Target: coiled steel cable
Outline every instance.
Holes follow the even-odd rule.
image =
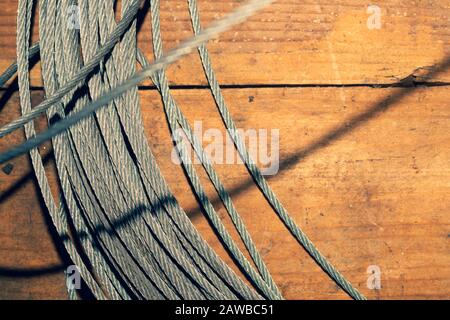
[[[55,225],[70,255],[90,289],[97,298],[190,299],[256,299],[261,297],[241,280],[214,252],[201,237],[175,199],[161,174],[145,138],[136,84],[151,76],[161,94],[169,124],[185,170],[203,207],[219,235],[244,272],[265,298],[280,299],[281,295],[231,200],[184,116],[172,97],[163,68],[197,47],[212,92],[225,125],[251,175],[280,218],[296,238],[321,267],[347,292],[355,299],[365,299],[320,253],[296,224],[279,201],[252,160],[239,136],[224,101],[204,42],[242,20],[272,1],[265,0],[251,1],[205,29],[201,30],[196,0],[188,0],[195,36],[163,56],[159,22],[159,0],[151,1],[153,42],[156,61],[150,65],[136,43],[136,16],[141,1],[127,0],[122,1],[122,20],[116,24],[114,16],[114,0],[90,2],[86,0],[61,2],[49,0],[40,0],[40,44],[29,46],[32,0],[20,0],[18,19],[18,59],[0,77],[2,86],[17,71],[19,78],[20,98],[23,116],[0,128],[0,137],[25,125],[27,142],[0,155],[0,163],[29,151],[43,197]],[[205,194],[195,170],[188,160],[178,129],[183,129],[223,202],[257,269],[253,268],[231,238]],[[37,146],[48,138],[52,141],[62,192],[59,209],[52,197]],[[43,78],[47,99],[37,107],[31,108],[29,88],[29,59],[40,51]],[[59,32],[64,26],[63,12],[76,3],[80,9],[80,37],[75,31]],[[56,122],[38,136],[31,121],[44,111],[49,119]],[[82,258],[73,243],[73,237],[80,237],[83,254],[88,258]],[[143,65],[143,71],[135,72],[136,59]],[[75,230],[69,230],[68,219]]]

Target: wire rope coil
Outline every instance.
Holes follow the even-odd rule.
[[[171,94],[164,67],[197,48],[213,96],[224,123],[249,172],[272,208],[291,233],[326,273],[354,299],[365,299],[317,249],[291,217],[274,193],[247,151],[227,108],[214,72],[205,42],[269,4],[272,0],[251,0],[203,30],[196,1],[188,0],[190,16],[195,35],[168,52],[163,53],[160,26],[159,0],[150,0],[154,60],[151,64],[137,46],[136,21],[142,0],[122,0],[121,21],[115,22],[115,0],[88,1],[39,0],[40,43],[29,46],[34,1],[19,0],[17,32],[17,62],[9,67],[0,77],[2,85],[17,72],[22,116],[0,128],[0,138],[24,126],[27,139],[24,143],[0,154],[0,164],[28,151],[43,198],[56,228],[74,264],[78,266],[82,277],[96,298],[101,299],[284,299],[233,203],[185,117]],[[137,84],[150,77],[161,95],[167,120],[185,172],[203,209],[226,248],[253,286],[247,284],[223,262],[201,236],[175,198],[161,173],[145,137]],[[225,207],[251,259],[247,259],[227,230],[205,193],[196,170],[188,160],[178,129],[182,129],[194,149]],[[57,201],[53,198],[37,145],[51,138],[62,194]],[[29,60],[39,53],[46,100],[32,109],[30,94]],[[72,30],[65,27],[65,11],[76,4],[80,12],[80,30]],[[32,120],[45,111],[51,124],[44,133],[36,134]],[[142,71],[136,71],[136,60],[142,65]]]

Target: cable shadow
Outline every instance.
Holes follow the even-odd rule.
[[[31,169],[25,174],[11,186],[6,190],[0,193],[0,203],[7,200],[8,199],[13,196],[18,191],[27,183],[35,178],[35,172]],[[49,161],[53,159],[53,154],[52,152],[48,152],[42,157],[42,161],[44,165],[48,163]]]
[[[1,88],[0,90],[3,92],[0,98],[0,113],[15,93],[18,92],[18,77],[16,76],[8,85],[6,88]]]
[[[142,213],[150,211],[153,215],[157,215],[162,210],[164,210],[164,206],[176,200],[172,197],[167,197],[162,199],[158,203],[151,207],[144,205],[138,205],[128,212],[124,213],[122,217],[109,221],[109,225],[98,224],[89,229],[89,234],[85,232],[77,232],[74,237],[68,234],[59,235],[56,230],[46,207],[40,195],[39,203],[44,216],[48,231],[59,255],[60,259],[63,263],[62,265],[49,266],[41,268],[20,268],[0,267],[0,276],[11,277],[29,277],[55,273],[65,270],[66,267],[72,264],[71,259],[65,249],[64,242],[74,239],[78,242],[89,238],[89,236],[94,236],[94,243],[102,233],[114,236],[117,234],[117,230],[126,226],[131,223],[138,222],[138,219],[142,218]],[[35,188],[37,189],[37,179],[33,177]],[[39,194],[41,190],[36,190]],[[71,230],[73,234],[73,224]]]
[[[27,278],[45,275],[55,274],[61,272],[67,268],[67,266],[71,265],[71,260],[51,220],[50,215],[44,202],[38,186],[38,183],[33,171],[22,178],[19,181],[13,188],[8,190],[7,196],[11,195],[25,183],[30,179],[33,180],[33,186],[37,195],[38,195],[39,199],[38,203],[44,219],[48,234],[50,235],[51,241],[55,247],[58,257],[62,264],[46,266],[39,268],[27,268],[5,267],[0,266],[0,277],[21,278]],[[46,161],[52,157],[48,153],[43,160]],[[0,198],[3,202],[5,194],[3,193]]]
[[[374,103],[365,111],[351,118],[332,129],[322,136],[294,154],[280,161],[279,166],[279,172],[288,170],[304,159],[312,155],[319,150],[324,148],[371,120],[374,119],[382,113],[387,111],[409,94],[413,92],[418,88],[422,87],[426,87],[426,82],[415,83],[415,82],[404,83],[402,80],[389,86],[395,89],[394,93],[389,95]],[[440,63],[434,68],[429,70],[426,74],[422,76],[426,81],[446,71],[450,68],[450,54]],[[238,186],[229,191],[231,196],[240,194],[256,184],[253,178],[250,177]],[[196,216],[202,212],[198,208],[189,211],[188,213],[191,218]],[[221,203],[220,197],[217,195],[210,201],[214,205]],[[276,175],[266,177],[267,180],[275,179]]]
[[[351,118],[308,145],[291,156],[280,161],[280,171],[285,171],[291,168],[303,159],[309,157],[319,150],[328,146],[332,143],[360,127],[365,123],[375,118],[384,112],[392,108],[407,95],[415,91],[417,88],[427,86],[423,83],[417,86],[414,82],[406,85],[402,82],[398,82],[391,86],[396,89],[394,93],[374,103],[365,111]],[[0,267],[0,276],[27,276],[25,277],[37,276],[58,271],[64,269],[64,266],[54,266],[38,269],[20,269],[4,268]],[[96,234],[106,232],[114,232],[114,228],[119,228],[137,219],[139,215],[135,214],[143,208],[137,208],[125,214],[122,218],[111,222],[111,229],[104,226],[96,226],[92,231]],[[430,79],[446,71],[450,68],[450,56],[448,56],[436,67],[432,69],[425,75],[425,79]],[[13,194],[15,190],[19,189],[20,185],[27,182],[32,176],[34,179],[34,173],[32,171],[19,180],[19,182],[3,193],[0,197],[0,202],[3,201]],[[230,195],[237,195],[245,191],[256,183],[250,177],[240,185],[229,191]],[[56,234],[54,238],[55,243],[60,243],[58,251],[63,251],[60,253],[67,256],[61,242],[68,239],[68,235],[63,235],[62,239]],[[197,209],[188,211],[188,215],[193,218],[203,212],[198,207]],[[221,202],[220,198],[217,196],[210,200],[213,205],[217,205]],[[165,201],[173,201],[168,199],[163,199],[159,205],[162,206]],[[79,234],[78,237],[86,237],[86,234]],[[275,176],[267,176],[268,181]],[[47,222],[52,225],[50,221]]]
[[[19,278],[26,278],[35,277],[43,275],[48,275],[62,272],[65,268],[65,265],[54,265],[40,268],[24,268],[22,269],[18,268],[14,268],[0,267],[0,277]]]

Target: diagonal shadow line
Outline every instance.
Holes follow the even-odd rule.
[[[8,85],[6,88],[0,88],[3,93],[0,98],[0,113],[12,97],[18,90],[18,77],[16,76]]]
[[[302,160],[312,155],[319,150],[324,148],[356,129],[360,127],[365,123],[375,118],[387,110],[392,109],[394,105],[400,101],[409,94],[413,92],[418,88],[423,86],[412,83],[407,86],[401,80],[391,86],[397,90],[392,94],[374,103],[365,111],[351,118],[332,129],[322,136],[294,154],[280,161],[279,166],[279,172],[288,170]],[[431,69],[424,75],[425,81],[433,78],[446,71],[450,68],[450,54],[439,63],[435,68]],[[253,178],[251,177],[229,192],[231,196],[240,194],[248,189],[253,185],[257,185]],[[194,208],[186,211],[190,217],[196,216],[202,211],[198,208]],[[210,202],[214,205],[218,205],[222,201],[217,194]],[[277,175],[264,177],[268,180],[274,179]]]
[[[364,112],[352,118],[331,130],[326,134],[311,143],[307,146],[296,153],[280,161],[279,171],[284,171],[290,168],[302,159],[308,157],[320,149],[330,145],[333,141],[337,140],[378,115],[382,112],[388,110],[396,103],[403,99],[407,94],[411,93],[422,86],[411,83],[408,87],[401,81],[390,85],[398,90],[395,93],[376,102]],[[31,178],[34,177],[34,173],[31,169],[15,184],[0,194],[0,203],[13,195],[24,184]],[[423,76],[426,79],[430,79],[446,71],[450,68],[450,55],[439,64],[439,66],[433,69]],[[230,191],[230,195],[236,195],[246,190],[254,184],[254,180],[250,178]],[[221,202],[220,198],[217,195],[210,203],[217,204]],[[199,209],[192,209],[187,211],[192,215],[200,213]],[[270,180],[277,176],[267,176],[266,179]]]
[[[320,138],[310,144],[293,155],[280,161],[280,171],[284,171],[289,169],[303,159],[312,155],[317,151],[328,146],[352,131],[391,108],[409,94],[416,90],[419,86],[414,85],[414,83],[409,86],[403,86],[400,82],[393,85],[397,90],[392,94],[376,102],[364,112],[353,117],[331,130]],[[22,276],[26,277],[37,276],[58,271],[63,269],[64,265],[59,266],[52,266],[39,269],[17,269],[0,267],[0,276]],[[430,71],[425,76],[426,79],[430,79],[444,72],[450,68],[450,56],[447,56],[437,67]],[[255,184],[253,179],[249,178],[245,182],[229,191],[230,195],[237,195],[245,191]],[[135,211],[132,211],[119,220],[111,222],[111,227],[121,227],[127,222],[136,219]],[[11,196],[18,187],[14,185],[0,196],[0,202]],[[189,216],[194,219],[202,212],[200,207],[186,211]],[[94,232],[112,232],[112,230],[103,226],[96,226]],[[31,172],[18,181],[19,185],[25,183],[30,177],[34,177],[34,173]],[[221,199],[217,196],[210,200],[213,205],[221,203]],[[267,176],[268,181],[276,176]],[[68,235],[64,235],[61,240],[66,240]],[[85,237],[86,235],[81,234],[77,236]]]
[[[57,273],[63,270],[69,265],[71,260],[65,251],[63,243],[70,240],[75,239],[77,241],[89,238],[89,235],[93,236],[97,241],[100,234],[108,234],[112,236],[117,236],[117,230],[126,226],[131,223],[137,223],[142,218],[145,211],[147,208],[153,214],[157,215],[162,210],[164,210],[164,206],[169,203],[175,201],[173,197],[165,197],[150,207],[143,205],[137,205],[132,209],[124,214],[120,217],[110,221],[107,225],[99,224],[96,225],[92,228],[89,227],[89,233],[83,232],[77,232],[71,229],[71,234],[76,233],[75,238],[74,238],[69,234],[64,234],[58,235],[53,225],[46,207],[42,200],[40,201],[47,225],[49,228],[48,230],[50,234],[63,263],[58,265],[54,265],[38,268],[26,268],[4,267],[0,266],[0,277],[17,277],[21,278],[26,277],[41,276],[41,275]],[[35,179],[35,183],[37,186],[37,182]]]
[[[7,200],[11,197],[18,191],[27,183],[35,178],[35,173],[33,169],[28,169],[30,170],[26,173],[7,189],[4,191],[0,192],[0,203]],[[48,163],[49,161],[53,159],[53,153],[51,150],[42,156],[42,161],[44,165]]]
[[[58,273],[63,271],[67,267],[63,264],[57,264],[59,265],[54,265],[38,268],[21,268],[11,267],[13,268],[5,267],[0,267],[0,277],[21,278],[37,277],[38,276]]]

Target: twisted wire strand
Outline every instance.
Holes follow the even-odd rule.
[[[83,68],[63,87],[59,89],[56,93],[48,98],[29,112],[18,119],[12,121],[0,129],[0,137],[1,137],[21,127],[26,123],[37,117],[44,112],[70,92],[78,85],[85,80],[88,75],[92,72],[111,50],[115,46],[134,19],[138,11],[140,1],[136,0],[133,5],[124,15],[109,39],[102,48],[100,48],[92,59],[84,64]],[[14,63],[1,78],[9,78],[12,70],[14,70]],[[35,51],[40,47],[35,45]]]
[[[17,52],[17,66],[20,102],[22,114],[25,114],[31,110],[31,101],[29,87],[29,43],[30,35],[31,15],[33,4],[31,0],[20,0],[18,5]],[[54,200],[45,172],[41,157],[37,149],[33,149],[30,154],[31,162],[36,174],[37,181],[40,187],[41,193],[48,209],[51,218],[59,235],[69,234],[68,226],[66,221],[67,213],[62,206],[58,208]],[[99,299],[105,299],[106,296],[85,264],[78,253],[73,243],[70,239],[63,243],[69,255],[73,261],[78,266],[80,273],[94,295]],[[27,138],[35,135],[34,123],[28,123],[25,127],[25,134]]]
[[[125,167],[126,158],[122,159],[126,154],[120,141],[116,115],[111,108],[116,102],[112,101],[107,108],[96,113],[98,127],[90,125],[87,130],[98,130],[96,137],[99,144],[104,143],[103,154],[97,156],[104,157],[103,164],[95,169],[110,183],[107,191],[101,184],[101,180],[95,181],[96,195],[97,193],[103,206],[115,205],[106,210],[104,219],[119,219],[123,212],[128,212],[137,205],[132,203],[126,189],[135,190],[130,179],[126,177],[126,168],[132,173],[132,167]],[[139,261],[138,265],[144,269],[151,281],[167,297],[175,298],[179,296],[174,287],[170,285],[169,279],[165,277],[157,266],[159,261],[167,271],[168,265],[167,256],[162,254],[154,240],[145,229],[143,225],[139,227],[135,224],[127,222],[126,227],[118,231],[120,238],[127,243],[133,257]],[[96,51],[101,40],[101,34],[99,29],[106,21],[100,22],[98,2],[89,2],[85,1],[82,10],[82,40],[87,58]],[[110,89],[101,74],[106,75],[106,69],[104,63],[99,68],[103,71],[94,77],[89,82],[90,95],[94,99],[103,92]],[[156,288],[149,289],[143,280],[139,289],[146,298],[151,297],[152,293]],[[147,214],[147,204],[143,202],[143,208],[139,209],[141,214]],[[90,176],[96,175],[95,171],[91,171]],[[153,254],[146,255],[147,250]],[[139,280],[135,277],[133,282]]]
[[[234,296],[225,285],[224,286],[219,278],[206,262],[211,262],[212,258],[211,254],[206,252],[206,256],[201,256],[205,254],[205,247],[207,247],[203,241],[199,243],[197,238],[193,243],[191,239],[192,230],[190,222],[186,225],[186,220],[180,220],[177,216],[173,216],[171,209],[166,207],[167,212],[176,222],[183,231],[179,230],[167,216],[165,213],[157,215],[165,229],[172,236],[179,237],[182,243],[182,247],[176,242],[173,244],[182,250],[185,250],[193,260],[196,266],[201,269],[207,269],[206,271],[200,270],[214,279],[210,280],[223,292],[228,292],[229,296]],[[121,109],[118,109],[120,117],[126,131],[131,130],[127,134],[133,147],[137,154],[135,155],[139,162],[141,158],[149,157],[149,155],[141,151],[146,149],[146,145],[141,142],[146,140],[142,130],[136,132],[135,128],[140,128],[143,126],[130,126],[130,124],[135,124],[140,122],[139,108],[130,112],[120,112]],[[151,156],[151,169],[147,172],[144,170],[140,172],[145,176],[150,172],[156,172],[154,165],[154,161]],[[118,65],[115,61],[114,53],[111,58],[111,67]],[[166,185],[165,181],[160,181],[152,185],[158,187],[162,185]],[[154,196],[151,190],[147,190],[153,203]],[[194,244],[200,247],[199,252],[194,248]],[[138,104],[130,104],[133,108]],[[142,163],[148,163],[148,161],[142,160]],[[230,271],[224,273],[230,276]],[[133,56],[129,52],[126,56]],[[135,117],[135,119],[128,119],[131,117]],[[128,44],[125,48],[130,48]],[[156,206],[158,210],[160,206]],[[180,215],[184,217],[185,215]],[[222,265],[222,270],[224,269]]]
[[[3,163],[11,159],[27,152],[55,136],[63,132],[73,125],[89,116],[112,100],[118,97],[168,65],[178,60],[191,52],[197,47],[203,43],[213,38],[218,34],[243,21],[249,16],[258,10],[274,1],[272,0],[251,0],[223,18],[212,23],[208,28],[204,29],[196,36],[185,41],[175,48],[169,51],[161,58],[152,63],[149,67],[138,72],[127,80],[85,107],[80,111],[58,122],[42,133],[30,139],[18,146],[5,152],[0,155],[0,163]],[[34,119],[58,102],[64,95],[68,93],[84,79],[87,75],[100,61],[107,53],[106,49],[111,49],[115,43],[114,41],[108,41],[109,45],[102,47],[95,57],[82,68],[75,78],[70,81],[56,93],[34,108],[30,112],[0,128],[0,137],[1,137],[21,127],[28,122]],[[124,31],[124,29],[133,18],[126,18],[130,15],[125,14],[122,20],[121,28],[117,27],[116,30]],[[121,37],[117,35],[114,40]]]
[[[86,191],[82,188],[78,189],[80,201],[84,202],[89,207],[86,211],[87,218],[91,220],[91,226],[94,230],[99,226],[105,227],[110,232],[102,232],[98,235],[105,252],[109,252],[117,271],[121,274],[126,284],[135,296],[141,298],[153,298],[160,299],[164,297],[163,293],[170,297],[176,297],[172,288],[154,271],[153,256],[146,258],[144,253],[139,248],[145,247],[135,232],[134,228],[128,223],[122,228],[115,231],[109,220],[117,218],[128,209],[123,207],[123,203],[126,199],[121,190],[121,182],[116,173],[117,168],[112,161],[108,149],[103,140],[103,135],[95,119],[87,118],[89,122],[85,124],[81,130],[87,134],[86,143],[78,143],[79,152],[82,157],[82,166],[86,171],[88,178],[84,184]],[[94,54],[99,42],[98,36],[98,18],[96,2],[83,1],[81,7],[81,43],[84,49],[83,54],[87,57]],[[103,90],[98,74],[92,77],[88,83],[91,97],[96,95],[98,90]],[[141,283],[140,288],[136,287],[132,283]],[[86,151],[82,153],[84,145],[88,147]],[[87,186],[92,186],[92,192]],[[145,273],[142,269],[148,270]]]
[[[144,220],[151,230],[157,237],[164,247],[175,259],[191,277],[194,280],[201,286],[200,291],[206,290],[208,295],[213,294],[213,297],[220,297],[221,294],[200,276],[197,268],[193,266],[190,260],[185,259],[185,255],[180,253],[184,251],[171,229],[162,229],[159,219],[152,215],[144,215]],[[131,179],[127,183],[132,190],[133,198],[140,203],[144,203],[146,199],[143,192],[144,188],[140,183],[140,178],[137,172],[128,160],[125,148],[122,154],[117,156],[115,161],[123,163],[124,170],[121,171],[126,175],[122,178],[126,179],[128,174]],[[113,52],[111,58],[111,64],[107,64],[106,68],[110,80],[114,80],[116,75],[123,78],[127,76],[125,72],[132,72],[132,65],[127,66],[122,62],[127,62],[122,59],[121,63],[115,63],[114,56],[116,52]],[[188,296],[188,292],[192,297],[193,293],[199,290],[189,282],[181,279],[185,276],[174,269],[169,273],[170,283],[178,283],[179,289],[183,291],[183,297]],[[128,97],[126,96],[115,102],[119,117],[124,116],[118,111],[124,108],[119,106],[121,103],[128,104],[128,108],[138,108],[137,94],[134,90],[127,93]],[[136,48],[135,44],[129,44],[129,40],[136,37],[127,37],[127,33],[123,38],[123,42],[119,45],[118,50],[125,48]],[[105,138],[116,138],[114,145],[117,146],[120,144],[120,137],[115,134],[121,131],[113,130],[114,131],[105,133]],[[125,56],[135,62],[132,51],[126,54],[120,53],[121,57]],[[104,125],[111,121],[112,114],[108,114],[102,121]],[[122,66],[116,70],[108,67],[116,66]],[[101,113],[110,111],[112,109],[102,109]],[[170,265],[166,266],[162,265],[166,270],[166,275]],[[134,113],[127,110],[127,114]],[[175,275],[179,278],[170,278]],[[197,298],[204,297],[200,294]],[[155,251],[159,251],[158,246]]]
[[[161,255],[161,251],[153,257],[150,257],[151,261],[154,261],[155,263],[150,262],[151,266],[144,260],[144,267],[151,268],[148,272],[152,272],[156,269],[160,270],[160,276],[167,278],[167,280],[162,279],[167,285],[171,286],[171,283],[167,281],[174,281],[179,284],[178,290],[184,291],[183,296],[186,297],[190,296],[195,297],[195,293],[197,289],[190,287],[189,292],[182,288],[185,282],[189,287],[189,281],[180,280],[176,280],[172,278],[172,274],[176,273],[176,270],[169,270],[166,262],[163,267],[165,270],[158,269],[158,264],[155,264],[157,259],[161,265],[161,259],[165,259],[165,255]],[[119,154],[119,157],[115,156],[116,149],[112,146],[107,147],[110,156],[114,156],[112,169],[117,173],[115,178],[124,178],[120,172],[116,171],[124,165],[127,166],[126,174],[132,172],[133,168],[130,164],[125,161],[125,164],[121,164],[117,165],[115,162],[120,161],[118,162],[123,163],[123,162]],[[112,132],[108,131],[109,129],[108,124],[103,120],[101,120],[103,115],[101,113],[97,113],[97,117],[99,121],[99,125],[103,128],[101,129],[107,131],[102,133],[105,138],[113,138],[114,141],[113,144],[120,143],[120,137]],[[138,239],[145,247],[150,245],[149,250],[151,252],[159,251],[158,247],[154,248],[155,244],[151,237],[150,239],[142,228],[141,228],[135,232],[140,232],[142,239]],[[139,186],[139,179],[131,181],[126,179],[126,176],[124,181],[133,191],[129,196],[136,197],[140,192],[140,188],[133,185]],[[128,241],[132,238],[136,238],[133,233],[125,233],[123,236],[123,240]],[[131,198],[127,198],[127,195],[123,194],[123,199],[127,204],[125,205],[130,205]],[[101,88],[102,85],[106,85],[106,82],[102,83],[102,84],[97,81],[93,84],[98,88]],[[170,249],[173,245],[177,246],[177,243],[166,243],[165,247],[169,247],[169,251],[174,249]],[[141,257],[138,259],[147,259],[143,256],[139,252],[133,254]],[[114,77],[114,70],[109,70],[108,76],[109,75]],[[127,229],[134,230],[134,226],[127,224]],[[175,260],[183,261],[183,257],[175,257]],[[165,241],[164,236],[159,235],[158,239]],[[135,244],[131,247],[138,248],[143,246],[140,246]],[[103,67],[104,71],[108,71],[108,67]],[[113,105],[119,103],[119,101],[113,101]],[[113,113],[108,114],[113,117],[117,116]],[[145,223],[152,223],[147,220],[144,218]],[[90,25],[97,25],[99,24],[93,23],[91,21]],[[94,33],[88,32],[88,35],[96,34],[94,31]],[[123,205],[122,203],[116,201],[118,205]],[[121,190],[125,193],[126,188]],[[98,169],[101,171],[104,166]],[[121,131],[116,129],[116,133]],[[97,16],[94,12],[93,17]],[[115,57],[113,52],[113,54],[111,58]],[[126,208],[122,209],[118,209],[124,211]],[[110,9],[107,13],[112,12]],[[157,274],[153,274],[152,278]],[[147,200],[142,199],[143,202]],[[158,228],[154,226],[153,229]],[[96,7],[95,10],[99,10]],[[92,90],[91,93],[95,93]],[[198,299],[201,296],[197,296]],[[96,3],[93,4],[95,7]],[[122,155],[126,156],[125,153]],[[168,277],[165,275],[168,274]],[[104,110],[107,111],[108,109]]]
[[[216,230],[226,245],[228,249],[255,284],[271,299],[280,299],[282,297],[249,234],[243,222],[232,203],[231,198],[224,188],[198,140],[195,136],[186,119],[175,102],[169,90],[168,82],[164,71],[160,71],[156,76],[152,78],[162,96],[165,109],[174,140],[181,157],[183,166],[190,180],[199,199],[202,199],[201,204]],[[253,269],[250,264],[237,247],[229,234],[223,226],[215,210],[207,198],[206,194],[202,187],[195,169],[190,162],[177,129],[180,125],[183,129],[191,143],[194,147],[212,181],[225,205],[226,209],[238,231],[240,236],[262,276],[262,278]],[[160,29],[159,0],[151,1],[152,29],[155,58],[158,59],[163,55]],[[144,62],[143,67],[146,67],[145,57],[143,57]]]
[[[227,107],[218,82],[212,67],[212,63],[206,45],[202,44],[198,49],[204,71],[217,106],[223,121],[240,155],[254,180],[266,198],[284,223],[295,237],[306,250],[330,277],[352,297],[359,300],[364,300],[365,298],[320,252],[296,223],[281,203],[254,162],[247,150],[244,143],[239,135],[235,124]],[[188,0],[190,15],[195,34],[201,33],[201,28],[199,14],[196,0]]]

